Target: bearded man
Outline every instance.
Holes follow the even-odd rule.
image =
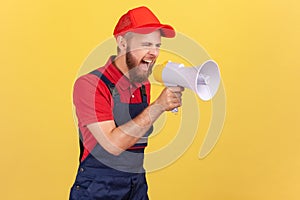
[[[104,66],[78,78],[74,85],[73,100],[76,110],[78,121],[81,148],[80,163],[75,182],[71,189],[70,200],[89,200],[93,199],[116,200],[148,200],[148,188],[143,166],[144,150],[147,145],[147,139],[153,129],[152,125],[162,113],[181,106],[182,87],[171,87],[165,88],[157,99],[150,104],[150,84],[148,78],[159,54],[161,43],[161,37],[171,38],[175,36],[175,30],[169,25],[161,24],[155,15],[146,7],[142,6],[129,11],[120,18],[114,30],[114,35],[117,45],[117,55],[110,57]]]

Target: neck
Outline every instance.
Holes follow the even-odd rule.
[[[114,61],[115,66],[126,76],[128,76],[128,68],[126,62],[126,58],[124,54],[120,55],[117,55],[117,56]]]

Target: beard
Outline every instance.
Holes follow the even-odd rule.
[[[126,63],[128,67],[129,71],[128,72],[129,76],[129,80],[133,83],[141,83],[147,80],[152,73],[152,69],[154,64],[154,62],[150,64],[149,65],[148,63],[149,67],[147,72],[141,70],[138,65],[140,64],[138,60],[137,60],[129,49],[127,49],[126,58]],[[143,62],[142,60],[141,62]]]

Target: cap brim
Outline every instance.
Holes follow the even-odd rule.
[[[171,38],[175,37],[176,34],[174,28],[169,25],[161,24],[153,24],[149,25],[149,23],[147,26],[139,27],[128,31],[131,31],[137,33],[144,34],[148,34],[157,30],[161,30],[161,34],[162,36],[167,38]]]

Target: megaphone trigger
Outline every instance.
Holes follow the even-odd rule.
[[[171,110],[172,113],[178,113],[178,108],[173,108],[175,109]]]

